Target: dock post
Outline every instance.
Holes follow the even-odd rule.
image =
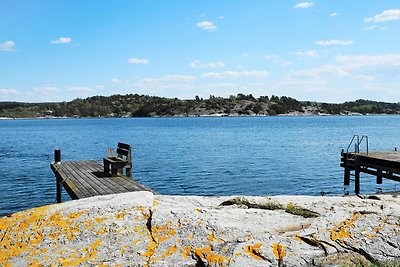
[[[382,184],[382,170],[377,170],[377,174],[378,172],[376,183],[378,184]]]
[[[61,203],[62,199],[61,198],[61,185],[59,181],[58,182],[58,178],[56,175],[56,201],[57,203]],[[60,149],[56,149],[55,151],[54,149],[54,159],[55,163],[57,163],[61,162],[61,151]]]
[[[350,184],[350,170],[346,165],[344,172],[344,186],[349,186]]]
[[[354,173],[355,179],[355,193],[356,195],[360,194],[360,160],[357,156],[355,159],[355,175]]]

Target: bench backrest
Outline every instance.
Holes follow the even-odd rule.
[[[129,144],[121,143],[119,142],[117,146],[117,153],[118,157],[123,158],[125,157],[126,160],[130,162],[132,161],[131,156],[131,146]]]

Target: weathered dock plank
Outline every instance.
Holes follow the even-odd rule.
[[[76,161],[56,162],[51,164],[51,168],[56,176],[57,182],[57,186],[62,185],[72,199],[80,199],[100,195],[104,195],[137,191],[153,191],[130,178],[123,176],[111,176],[103,171],[103,165],[97,161],[93,160],[84,160],[82,161]],[[61,201],[61,197],[57,195],[57,202]]]

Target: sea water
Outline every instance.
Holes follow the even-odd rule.
[[[115,147],[119,141],[131,144],[133,148],[133,175],[136,180],[162,194],[195,195],[267,195],[290,194],[315,195],[323,194],[332,195],[343,195],[343,170],[340,166],[340,149],[346,149],[354,134],[368,134],[370,151],[389,151],[400,146],[400,116],[313,116],[309,117],[211,117],[189,118],[139,118],[4,120],[0,121],[0,216],[32,207],[55,203],[55,178],[50,168],[54,149],[61,149],[63,161],[90,159],[101,160],[106,154],[105,147]],[[361,193],[372,193],[379,189],[385,191],[399,190],[400,184],[384,179],[383,185],[376,186],[374,177],[361,173]],[[63,202],[70,199],[64,191]]]

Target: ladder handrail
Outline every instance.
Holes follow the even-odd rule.
[[[354,141],[355,138],[357,138],[357,141],[355,145],[356,147],[359,142],[359,135],[354,135],[349,144],[347,148],[347,153],[348,153],[351,146]]]
[[[368,137],[365,133],[360,140],[359,142],[359,146],[360,145],[364,139],[365,137],[366,148],[366,152],[368,156],[369,150],[369,144]]]
[[[353,142],[355,142],[354,147],[354,154],[360,153],[360,145],[362,144],[363,140],[365,140],[366,146],[366,152],[368,156],[369,150],[369,142],[368,137],[365,133],[360,139],[359,135],[354,135],[349,144],[347,148],[347,152],[348,154],[351,146],[352,146]]]

